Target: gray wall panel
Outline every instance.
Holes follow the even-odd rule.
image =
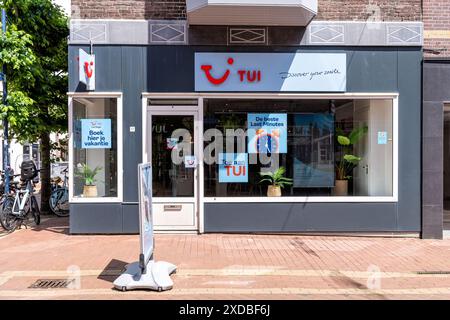
[[[424,77],[423,81],[424,85],[423,97],[424,101],[449,101],[450,95],[450,91],[448,86],[450,82],[450,61],[440,62],[442,63],[436,62],[427,61],[424,65]]]
[[[122,204],[111,204],[102,203],[98,204],[70,204],[70,234],[87,233],[108,233],[106,234],[122,233]]]
[[[444,114],[443,105],[443,101],[423,101],[423,138],[435,138],[442,139],[443,135],[443,127],[444,126],[443,119]],[[429,88],[430,84],[424,82],[424,89],[425,91]],[[425,64],[425,70],[424,74],[430,73],[428,72]],[[449,74],[450,77],[450,71]]]
[[[423,156],[422,157],[422,177],[423,181],[422,192],[423,201],[422,216],[422,236],[425,238],[436,238],[441,239],[443,236],[443,199],[444,192],[443,169],[443,163],[449,159],[443,159],[444,128],[443,130],[444,114],[443,108],[445,102],[450,101],[450,61],[425,61],[423,65],[423,108],[422,112],[423,122],[422,128],[423,132],[422,139]]]
[[[122,52],[124,59],[122,59],[122,89],[124,94],[123,107],[123,112],[124,124],[123,128],[124,138],[123,142],[124,162],[124,170],[123,174],[124,184],[124,202],[138,202],[137,184],[137,163],[142,163],[142,93],[146,87],[147,63],[147,49],[139,47],[123,47]],[[135,126],[135,133],[130,132],[130,126]]]
[[[96,56],[96,91],[102,92],[103,91],[114,91],[114,92],[122,90],[122,67],[120,62],[122,61],[122,47],[112,47],[94,46],[94,52]]]
[[[347,88],[347,92],[397,92],[398,76],[396,69],[397,63],[397,51],[380,48],[372,48],[368,49],[357,49],[354,51],[348,51],[347,58],[348,69]]]
[[[192,47],[182,46],[152,46],[148,48],[147,64],[148,66],[147,80],[148,86],[147,88],[149,92],[194,92],[194,51]]]
[[[403,50],[399,48],[397,71],[398,77],[399,107],[399,187],[398,226],[399,230],[415,230],[420,231],[421,218],[419,213],[421,204],[421,125],[421,63],[422,55],[421,51]]]
[[[123,233],[128,233],[132,234],[135,233],[139,233],[139,213],[138,204],[126,204],[122,206],[123,216]]]
[[[299,232],[303,231],[326,232],[348,232],[397,231],[395,217],[392,213],[396,210],[396,204],[389,204],[383,203],[379,204],[369,203],[342,204],[332,203],[277,203],[248,203],[242,204],[206,203],[205,208],[205,232]]]

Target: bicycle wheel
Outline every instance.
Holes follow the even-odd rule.
[[[34,195],[32,195],[31,198],[31,212],[33,216],[35,224],[38,225],[40,224],[40,210],[36,199]]]
[[[14,231],[20,224],[20,222],[18,218],[14,215],[12,213],[14,202],[14,197],[10,196],[5,196],[7,197],[3,197],[0,209],[0,223],[4,229],[10,232]]]
[[[52,212],[59,217],[66,217],[69,215],[69,211],[68,192],[67,188],[58,188],[52,192],[49,201],[49,205]]]

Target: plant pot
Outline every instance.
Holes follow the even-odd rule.
[[[89,186],[91,185],[84,185],[83,190],[83,196],[86,197],[97,197],[98,194],[97,190],[97,186],[95,185]]]
[[[347,196],[348,194],[348,180],[336,180],[334,190],[334,195],[337,196]]]
[[[270,185],[268,186],[267,195],[269,197],[281,197],[281,188],[280,186],[276,186]]]

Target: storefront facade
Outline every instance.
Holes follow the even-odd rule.
[[[74,20],[72,24],[71,41],[69,48],[70,177],[73,182],[71,190],[71,233],[137,233],[138,227],[137,164],[150,161],[153,166],[153,204],[155,228],[162,232],[183,232],[360,233],[420,234],[422,230],[421,209],[421,95],[422,27],[420,22],[386,23],[314,22],[305,27],[246,27],[247,31],[255,33],[262,30],[263,43],[240,42],[233,38],[233,28],[218,26],[192,26],[180,21],[165,24],[183,36],[156,41],[146,32],[164,27],[161,21],[131,22]],[[260,172],[274,171],[278,166],[286,169],[285,177],[293,181],[282,190],[282,197],[267,196],[267,183],[261,182]],[[80,80],[80,49],[95,54],[95,88],[90,90]],[[84,165],[91,169],[97,168],[95,193],[88,193],[79,174]],[[92,47],[83,39],[77,38],[83,27],[92,30],[105,30],[104,41],[94,41]],[[330,29],[343,31],[342,37],[326,37],[319,32]],[[416,32],[419,37],[411,37],[407,30]]]

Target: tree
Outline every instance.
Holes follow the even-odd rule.
[[[8,82],[8,94],[7,105],[1,105],[2,116],[9,119],[11,137],[21,142],[27,142],[40,141],[41,151],[41,212],[49,212],[48,202],[51,190],[50,183],[50,164],[51,146],[50,133],[62,133],[67,131],[67,69],[68,59],[67,55],[68,19],[61,8],[48,0],[3,0],[1,6],[7,10],[8,22],[8,31],[0,40],[0,62],[6,65],[6,75]]]

